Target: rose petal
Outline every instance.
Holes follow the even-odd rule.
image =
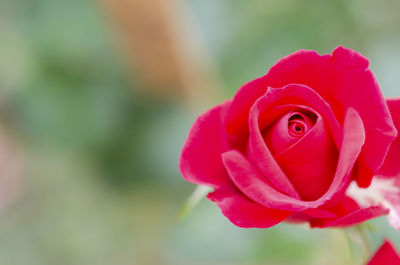
[[[321,227],[319,228],[328,227],[344,227],[353,225],[358,224],[365,221],[388,213],[388,210],[380,205],[363,208],[358,205],[356,201],[349,197],[344,197],[340,203],[329,209],[333,213],[338,216],[334,218],[324,218],[311,220],[310,223],[312,227]]]
[[[349,196],[355,200],[360,206],[364,207],[368,207],[377,205],[381,205],[389,210],[388,219],[390,223],[395,229],[400,230],[400,178],[389,178],[380,176],[376,176],[369,187],[365,189],[359,187],[353,183],[349,187],[346,192],[347,196]]]
[[[336,72],[337,83],[341,85],[336,88],[335,93],[331,95],[330,101],[334,109],[335,113],[341,113],[340,108],[342,108],[342,113],[345,108],[350,106],[357,110],[364,124],[366,135],[365,144],[356,167],[358,175],[357,180],[358,185],[362,187],[367,187],[370,183],[373,176],[377,171],[383,162],[385,155],[396,136],[397,132],[393,124],[389,110],[374,76],[368,67],[368,59],[354,51],[341,47],[337,47],[334,51],[330,60]]]
[[[335,201],[339,199],[340,195],[344,192],[349,183],[350,179],[350,175],[356,162],[358,157],[365,142],[365,132],[362,120],[358,113],[354,109],[350,108],[346,112],[343,129],[344,135],[342,146],[336,171],[332,184],[325,195],[330,194],[332,195],[331,203],[335,205]]]
[[[321,228],[328,227],[344,227],[354,225],[365,221],[388,213],[388,210],[380,205],[372,206],[364,208],[357,204],[357,202],[350,197],[345,196],[340,203],[326,210],[331,212],[337,216],[334,218],[329,217],[325,218],[321,218],[310,220],[311,227],[317,227]]]
[[[207,198],[215,202],[221,210],[224,216],[225,216],[234,224],[240,227],[247,228],[251,228],[255,227],[260,228],[267,228],[275,225],[286,219],[292,212],[286,211],[269,209],[258,204],[248,199],[237,191],[217,190],[214,192],[209,194]]]
[[[233,106],[229,111],[226,118],[226,127],[228,132],[233,135],[243,136],[248,133],[248,128],[247,126],[249,110],[256,100],[263,95],[264,95],[267,90],[268,85],[266,76],[262,76],[244,84],[236,93],[232,102]]]
[[[338,217],[338,215],[328,210],[321,209],[317,208],[318,209],[308,209],[300,213],[302,214],[306,214],[308,217],[315,218],[336,218]],[[310,220],[310,218],[307,218],[305,219]]]
[[[222,163],[221,154],[228,150],[228,142],[227,137],[223,123],[224,118],[231,102],[227,101],[209,110],[197,118],[190,130],[182,151],[179,164],[180,170],[183,176],[187,181],[216,188],[221,187],[225,188],[233,186]]]
[[[363,208],[359,205],[358,205],[356,201],[351,198],[346,196],[339,203],[332,207],[328,208],[311,209],[301,212],[295,213],[288,218],[287,220],[291,222],[309,222],[311,227],[325,228],[326,227],[345,227],[355,225],[370,219],[375,218],[388,213],[388,211],[384,206],[379,205]]]
[[[398,136],[393,142],[390,148],[383,165],[380,169],[378,174],[383,176],[392,177],[396,177],[400,178],[400,136]],[[395,127],[400,130],[400,99],[389,99],[387,101]]]
[[[366,207],[379,204],[390,210],[388,217],[389,222],[395,229],[400,230],[400,137],[397,137],[391,146],[384,163],[370,185],[367,189],[360,189],[353,185],[348,189],[347,194],[356,200],[362,206]],[[400,128],[400,99],[391,99],[387,101],[394,123],[397,128]]]
[[[311,226],[314,227],[324,228],[329,227],[345,227],[355,225],[374,218],[387,214],[388,210],[386,208],[378,206],[371,206],[373,207],[364,208],[354,211],[342,217],[335,219],[332,221],[328,221],[323,219],[319,219],[314,222],[311,222]]]
[[[295,198],[300,198],[298,193],[292,184],[284,173],[279,166],[266,145],[260,131],[259,132],[258,122],[253,122],[258,124],[252,124],[251,128],[249,141],[248,148],[248,153],[249,157],[258,167],[266,178],[270,181],[275,188]]]
[[[374,181],[378,183],[385,183],[389,184],[385,187],[381,185],[379,189],[381,192],[383,200],[384,199],[382,203],[391,210],[388,216],[389,223],[398,230],[400,230],[400,136],[398,136],[393,142],[386,157],[385,161],[378,173],[378,175]],[[400,129],[400,99],[388,99],[387,102],[395,125],[397,129]]]
[[[235,150],[225,152],[222,156],[223,162],[232,180],[239,189],[248,197],[254,201],[264,206],[269,208],[293,211],[297,211],[306,209],[307,205],[301,201],[278,191],[268,183],[268,181],[261,175],[257,169],[253,167],[247,159],[239,152]]]
[[[400,257],[396,250],[394,244],[389,241],[386,239],[382,245],[373,256],[369,262],[368,261],[367,265],[400,265]]]

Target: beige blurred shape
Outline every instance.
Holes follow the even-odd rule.
[[[5,127],[0,121],[0,214],[11,205],[16,202],[18,197],[21,195],[21,191],[23,186],[23,178],[25,170],[24,162],[22,154],[20,145],[17,141],[11,134],[11,131],[5,128]]]
[[[184,100],[195,109],[208,107],[220,99],[221,85],[215,65],[199,28],[190,9],[185,1],[173,0],[105,0],[105,5],[114,19],[118,35],[117,39],[121,40],[122,52],[125,54],[132,71],[136,70],[136,78],[139,77],[147,92],[153,96]]]

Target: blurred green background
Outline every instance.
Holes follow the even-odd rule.
[[[213,203],[204,200],[182,221],[177,220],[177,213],[195,186],[181,179],[177,166],[180,150],[193,119],[212,104],[232,96],[241,84],[263,74],[280,58],[299,49],[313,49],[321,53],[330,53],[338,44],[357,50],[367,56],[386,96],[400,96],[399,78],[400,68],[400,2],[393,0],[374,1],[370,0],[257,0],[249,1],[227,0],[154,0],[138,4],[138,0],[93,1],[85,0],[2,0],[0,6],[0,119],[8,140],[14,142],[18,152],[15,156],[24,172],[15,177],[19,181],[9,202],[2,207],[0,219],[0,264],[14,265],[59,264],[119,265],[132,264],[160,265],[247,264],[344,264],[351,259],[345,238],[339,230],[310,230],[306,227],[282,224],[270,229],[239,229],[225,219]],[[389,227],[384,217],[372,222],[378,231],[372,238],[374,248],[380,243],[382,235],[389,235],[400,249],[400,233]],[[164,15],[151,17],[158,7]]]

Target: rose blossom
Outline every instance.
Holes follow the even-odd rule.
[[[215,189],[207,197],[215,202],[229,220],[240,227],[269,227],[286,220],[292,222],[309,222],[312,227],[349,226],[393,211],[393,204],[367,198],[360,199],[347,191],[350,184],[359,188],[367,188],[378,173],[382,179],[396,180],[400,169],[400,145],[392,116],[396,119],[395,124],[400,126],[400,100],[392,100],[387,104],[373,75],[368,66],[368,60],[357,52],[340,46],[330,55],[319,55],[315,51],[301,50],[279,60],[267,74],[244,85],[238,90],[233,99],[216,106],[198,117],[191,129],[183,148],[180,160],[180,171],[187,181]],[[382,172],[378,172],[384,162]]]

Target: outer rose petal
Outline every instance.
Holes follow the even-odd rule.
[[[275,225],[286,219],[292,212],[287,211],[270,209],[262,206],[248,199],[237,191],[216,190],[215,192],[209,194],[207,198],[215,202],[221,210],[224,216],[225,216],[234,224],[240,227],[247,228],[267,228]]]
[[[394,142],[393,142],[383,165],[379,171],[377,176],[375,176],[370,186],[366,189],[358,189],[353,184],[347,192],[349,196],[353,197],[360,205],[366,207],[379,204],[390,210],[388,217],[388,219],[391,225],[398,230],[400,230],[400,137],[397,137]],[[388,105],[390,110],[396,127],[400,129],[400,99],[388,100]]]
[[[383,176],[390,177],[396,177],[400,180],[400,136],[398,136],[393,142],[384,162],[378,174]],[[400,99],[388,99],[387,102],[396,128],[400,130]]]
[[[227,130],[230,134],[237,135],[245,135],[248,131],[247,124],[249,111],[251,107],[257,99],[263,95],[267,90],[268,85],[267,76],[262,76],[251,81],[243,85],[236,93],[233,100],[233,108],[230,109],[226,118],[226,124]]]
[[[384,215],[388,213],[388,210],[382,207],[378,206],[372,206],[372,207],[360,209],[356,211],[352,212],[347,215],[340,218],[334,220],[334,221],[326,223],[325,225],[319,227],[345,227],[355,225],[374,218]]]
[[[379,205],[390,211],[389,212],[388,219],[392,226],[400,231],[400,190],[399,183],[393,179],[376,176],[373,180],[370,186],[366,189],[360,188],[353,183],[349,187],[346,192],[347,196],[352,198],[362,207],[369,207]]]
[[[388,216],[389,221],[392,226],[398,230],[400,230],[400,136],[398,136],[392,144],[383,165],[379,171],[376,181],[379,183],[388,183],[388,189],[381,189],[382,198],[384,198],[384,202],[385,206],[389,208],[390,212]],[[387,102],[395,125],[398,130],[400,129],[400,99],[388,99]]]
[[[342,202],[330,210],[339,216],[335,218],[324,218],[312,220],[310,222],[311,226],[314,227],[324,228],[327,227],[345,227],[355,225],[374,218],[384,215],[388,213],[387,209],[381,206],[373,206],[365,208],[360,208],[354,201],[349,198],[345,198]]]
[[[368,60],[356,52],[351,50],[339,47],[332,54],[331,60],[337,70],[337,78],[339,79],[340,89],[334,92],[332,99],[333,109],[337,106],[339,111],[342,106],[351,106],[358,111],[363,121],[366,132],[366,141],[356,167],[357,175],[357,182],[360,187],[368,187],[374,175],[383,163],[386,154],[392,142],[398,134],[393,124],[386,102],[383,97],[380,89],[372,73],[368,68]],[[347,64],[350,69],[343,67]]]
[[[228,150],[228,142],[226,133],[223,125],[223,121],[232,101],[225,101],[225,102],[209,110],[197,118],[189,132],[181,154],[179,166],[181,172],[183,176],[187,181],[216,188],[225,188],[233,186],[222,163],[221,154]]]
[[[368,265],[400,265],[400,257],[396,250],[394,246],[390,241],[386,240],[385,241],[382,245],[367,264]]]
[[[312,88],[330,104],[340,122],[343,122],[346,109],[352,107],[359,113],[365,125],[366,135],[366,142],[356,167],[358,173],[357,182],[362,187],[366,187],[370,184],[372,177],[381,165],[389,146],[397,134],[395,129],[386,103],[372,73],[368,68],[368,60],[356,52],[340,46],[333,51],[332,55],[319,55],[313,51],[301,50],[278,61],[266,75],[244,85],[236,94],[232,103],[232,107],[227,116],[227,129],[230,134],[240,135],[247,131],[246,117],[254,100],[262,95],[270,87],[281,87],[292,83],[303,84]]]

